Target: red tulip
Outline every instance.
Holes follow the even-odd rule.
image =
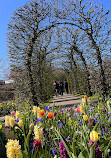
[[[85,99],[87,99],[87,96],[84,96]]]
[[[55,117],[57,113],[57,112],[52,113],[54,114]]]
[[[41,145],[41,141],[38,141],[34,140],[33,143],[34,148],[36,148],[40,149]]]
[[[69,108],[68,111],[69,113],[71,110],[71,108]]]

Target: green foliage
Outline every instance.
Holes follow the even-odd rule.
[[[49,110],[45,110],[45,115],[40,115],[40,108],[36,107],[33,107],[29,106],[28,101],[25,101],[22,105],[22,111],[20,111],[19,120],[22,120],[23,124],[19,124],[17,121],[13,127],[8,126],[8,132],[14,131],[16,138],[21,146],[22,153],[24,158],[33,158],[37,157],[42,158],[49,158],[53,157],[53,154],[51,154],[51,151],[55,152],[55,153],[59,158],[60,156],[60,151],[62,148],[60,149],[60,142],[62,141],[64,145],[65,150],[69,156],[71,158],[86,158],[91,157],[89,158],[94,158],[96,153],[95,150],[95,143],[88,146],[88,144],[91,140],[90,139],[90,132],[95,130],[98,134],[99,139],[98,139],[97,143],[100,151],[105,158],[109,155],[108,151],[110,148],[111,143],[110,138],[111,140],[110,131],[110,126],[111,124],[109,120],[110,120],[111,116],[108,110],[105,112],[101,110],[98,109],[98,104],[94,103],[92,108],[92,105],[93,104],[86,102],[83,99],[84,103],[80,103],[85,106],[85,110],[84,113],[78,112],[73,108],[67,109],[69,108],[63,109],[55,107],[49,107],[49,103],[45,103],[40,105],[41,109],[47,109],[48,106]],[[43,137],[41,141],[41,145],[40,148],[36,147],[35,149],[33,145],[35,138],[34,140],[35,135],[34,130],[35,126],[33,125],[36,125],[43,130]],[[3,130],[4,126],[3,124],[0,130],[0,145],[3,149],[2,155],[6,157],[6,151],[5,146],[7,142],[7,140],[4,132]],[[56,114],[52,117],[54,118],[48,118],[48,113],[51,112],[56,112]],[[88,121],[83,121],[83,116],[87,111],[87,115],[89,119]],[[92,120],[96,122],[89,122],[89,120]],[[35,112],[32,113],[32,110],[35,110]],[[39,120],[36,119],[39,119],[39,117],[43,118]],[[79,103],[78,105],[78,109],[79,107]],[[104,132],[103,134],[103,130],[104,128]]]

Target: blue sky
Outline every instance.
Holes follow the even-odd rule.
[[[4,61],[8,58],[7,54],[6,43],[6,37],[7,29],[7,25],[10,19],[10,18],[15,10],[23,5],[30,0],[0,0],[0,60],[2,57]],[[111,12],[111,0],[102,0],[100,1],[104,4],[105,8],[110,10]],[[0,73],[0,79],[3,78],[4,80],[4,74],[5,72],[0,71],[1,75]],[[7,62],[3,64],[6,69],[9,65],[8,62]]]

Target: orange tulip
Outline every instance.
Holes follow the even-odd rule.
[[[48,118],[53,118],[53,113],[51,112],[48,113]]]
[[[40,110],[40,115],[43,115],[41,116],[45,115],[45,114],[44,110]]]

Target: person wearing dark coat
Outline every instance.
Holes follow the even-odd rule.
[[[64,84],[65,85],[65,89],[68,95],[68,84],[66,78]]]
[[[63,88],[64,90],[63,82],[61,80],[59,83],[59,91],[60,95],[63,95]]]

